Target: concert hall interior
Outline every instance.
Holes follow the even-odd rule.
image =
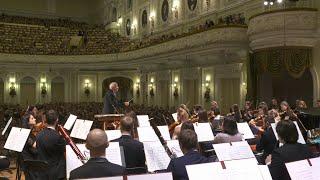
[[[165,180],[240,180],[320,180],[320,0],[22,0],[0,0],[0,179],[35,180],[83,179],[130,180],[158,179]]]

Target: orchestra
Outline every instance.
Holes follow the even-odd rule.
[[[245,140],[243,135],[237,127],[237,123],[247,123],[255,137],[254,141],[248,141],[259,163],[270,165],[270,169],[271,175],[277,179],[288,178],[288,175],[278,170],[284,167],[279,167],[276,163],[279,154],[274,153],[281,150],[286,151],[291,151],[286,149],[289,145],[295,148],[302,148],[305,156],[295,157],[295,160],[311,157],[310,151],[304,146],[297,144],[295,129],[292,130],[292,122],[296,120],[303,133],[306,129],[299,119],[297,114],[298,110],[293,111],[286,101],[282,101],[278,107],[277,102],[274,98],[269,109],[266,102],[260,102],[255,110],[253,107],[253,103],[247,100],[241,110],[238,104],[231,105],[230,112],[225,114],[221,113],[217,102],[212,100],[210,109],[207,111],[200,105],[195,105],[190,113],[189,109],[185,104],[181,104],[176,110],[177,116],[177,121],[173,121],[169,113],[150,117],[150,124],[170,159],[170,163],[164,171],[172,172],[174,180],[188,179],[185,167],[187,165],[212,162],[217,161],[217,157],[212,146],[214,144],[238,142]],[[45,113],[40,114],[36,107],[30,106],[21,119],[23,128],[32,129],[22,153],[21,166],[26,179],[65,179],[67,176],[65,172],[67,154],[65,154],[66,145],[70,146],[72,150],[83,165],[71,172],[70,179],[89,177],[92,178],[118,175],[133,174],[142,174],[149,173],[148,171],[143,142],[139,142],[139,136],[137,132],[138,122],[135,111],[124,110],[125,114],[114,128],[114,130],[121,130],[121,137],[109,142],[119,142],[119,145],[123,148],[124,154],[123,158],[125,163],[122,168],[107,161],[108,157],[102,156],[106,147],[108,147],[108,137],[100,134],[105,132],[95,129],[88,134],[86,141],[86,146],[90,151],[90,158],[86,157],[74,141],[84,143],[69,136],[70,132],[64,128],[62,124],[59,124],[59,116],[56,111],[50,110]],[[183,156],[178,157],[165,140],[157,125],[163,121],[166,123],[171,139],[179,141]],[[210,126],[215,138],[208,142],[198,142],[194,126],[200,123],[208,123]],[[26,166],[24,161],[37,160],[45,162],[49,164],[45,172],[40,172],[34,171]],[[112,106],[114,113],[118,113],[124,107],[130,107],[119,102],[115,103],[118,100],[114,99],[111,101],[117,106]],[[284,122],[281,127],[276,126],[276,130],[280,136],[278,141],[271,126],[273,123],[282,124],[278,122]],[[89,173],[88,170],[96,170],[93,168],[98,168],[105,169],[105,173]],[[294,134],[295,139],[291,140],[285,132]],[[297,109],[306,107],[302,101]],[[290,161],[292,157],[287,157],[282,163]],[[282,129],[286,127],[291,128],[290,132]],[[288,145],[282,147],[280,143]],[[101,138],[106,140],[103,144]],[[114,169],[114,173],[108,170]],[[35,118],[39,118],[40,122]],[[262,154],[258,155],[260,151]]]

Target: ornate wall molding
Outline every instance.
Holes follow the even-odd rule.
[[[257,16],[252,17],[249,22],[248,33],[249,40],[250,42],[250,46],[253,50],[271,47],[284,46],[300,46],[313,47],[316,42],[317,26],[318,18],[316,9],[300,8],[302,9],[292,9],[277,11],[270,12],[261,14]]]

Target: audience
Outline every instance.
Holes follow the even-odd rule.
[[[222,132],[217,134],[214,139],[213,142],[215,144],[223,143],[227,143],[241,141],[243,140],[243,135],[238,132],[237,123],[232,117],[225,117],[222,124]]]
[[[126,116],[120,120],[120,128],[122,136],[119,138],[112,141],[113,142],[119,142],[120,147],[122,147],[124,152],[125,164],[126,169],[127,167],[128,174],[131,174],[146,173],[145,157],[143,144],[142,143],[138,141],[133,139],[133,128],[134,123],[133,118],[129,117],[130,116]]]
[[[99,129],[94,129],[88,133],[86,140],[86,148],[90,150],[90,158],[87,163],[71,171],[70,176],[70,180],[75,179],[79,179],[98,178],[103,177],[120,176],[125,175],[125,170],[126,169],[121,166],[112,163],[107,160],[105,156],[106,150],[106,149],[109,145],[108,139],[106,134],[103,130]]]
[[[295,124],[290,120],[282,120],[277,123],[276,130],[279,138],[279,142],[283,145],[273,151],[271,155],[266,159],[266,164],[269,164],[269,169],[273,179],[276,180],[289,180],[291,179],[285,166],[285,163],[290,162],[302,160],[309,158],[312,158],[312,154],[306,145],[301,144],[297,142],[298,138],[298,133]]]
[[[211,159],[209,159],[201,155],[198,151],[198,145],[197,136],[195,132],[191,130],[187,129],[185,129],[179,133],[178,139],[180,147],[184,155],[184,156],[178,158],[172,159],[171,160],[166,170],[172,172],[174,180],[186,180],[189,178],[188,177],[185,165],[189,165],[203,163],[207,163],[211,161]]]

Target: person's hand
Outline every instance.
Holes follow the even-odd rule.
[[[125,106],[129,106],[130,103],[128,102],[124,102],[124,103]]]
[[[271,154],[267,156],[265,160],[265,164],[267,165],[271,164],[272,159],[272,155]]]

